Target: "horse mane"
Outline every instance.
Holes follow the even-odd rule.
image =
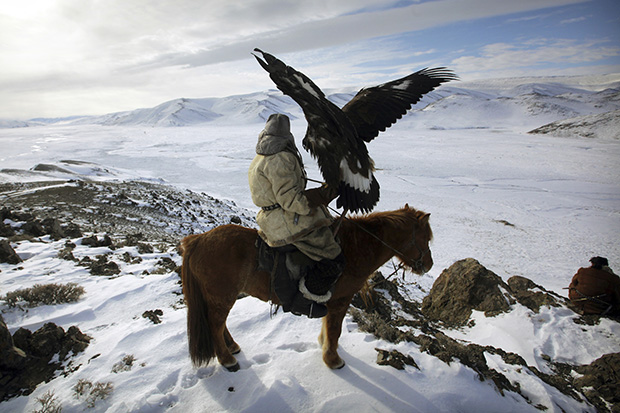
[[[406,205],[403,208],[392,211],[382,211],[349,218],[351,221],[369,228],[377,228],[382,226],[386,226],[397,229],[407,225],[414,224],[417,231],[422,231],[424,236],[430,241],[434,237],[428,221],[424,222],[421,226],[423,216],[429,215],[426,212],[412,208]]]

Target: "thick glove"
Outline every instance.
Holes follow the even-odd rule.
[[[332,200],[338,196],[338,191],[324,184],[320,187],[310,189],[304,191],[304,195],[305,195],[311,208],[315,208],[322,205],[328,205]]]

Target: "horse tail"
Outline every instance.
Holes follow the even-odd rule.
[[[183,255],[182,274],[182,279],[183,291],[187,308],[187,331],[190,357],[194,365],[198,367],[204,364],[208,364],[215,356],[215,351],[212,332],[209,323],[209,314],[207,302],[203,294],[202,288],[196,277],[196,274],[192,271],[190,261],[198,243],[200,235],[191,235],[182,239],[181,250]]]

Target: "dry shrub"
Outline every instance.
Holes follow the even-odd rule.
[[[41,404],[41,408],[33,411],[33,413],[61,413],[62,407],[56,396],[55,396],[53,391],[49,391],[39,398],[37,398],[37,402]]]
[[[97,381],[94,385],[91,381],[81,378],[73,388],[76,398],[79,399],[86,395],[86,401],[87,407],[92,408],[95,406],[97,400],[99,399],[103,400],[111,394],[113,390],[113,384],[110,382],[102,383]]]
[[[125,371],[130,371],[132,367],[135,360],[135,357],[132,355],[125,355],[122,360],[114,365],[112,369],[112,373],[117,373]]]
[[[75,283],[69,283],[64,285],[58,284],[37,284],[30,288],[22,289],[7,293],[4,300],[10,308],[17,307],[23,302],[28,307],[36,307],[42,305],[50,305],[77,302],[85,292],[84,288]]]

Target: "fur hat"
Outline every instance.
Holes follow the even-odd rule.
[[[596,256],[597,257],[593,257],[589,260],[593,267],[598,269],[602,269],[601,268],[609,265],[608,262],[607,258]]]

